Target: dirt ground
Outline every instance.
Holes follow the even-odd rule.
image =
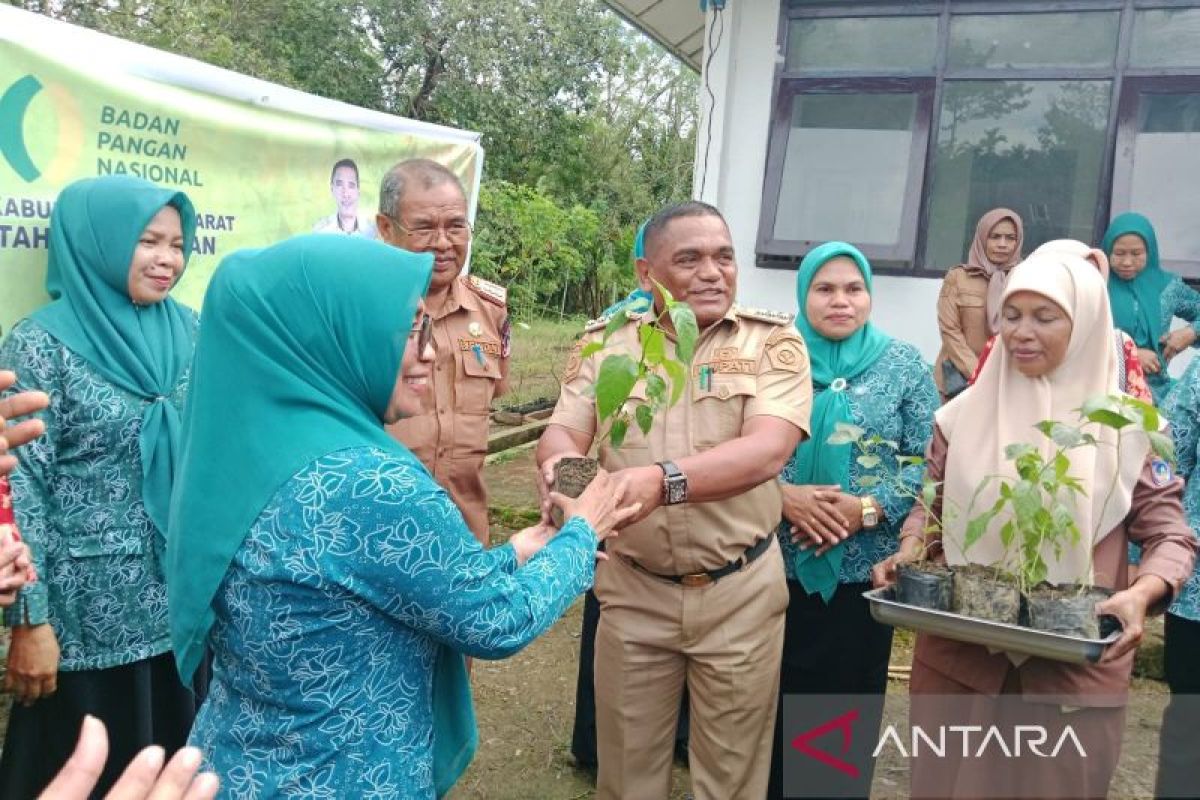
[[[477,662],[473,679],[481,743],[474,762],[451,796],[456,800],[483,798],[494,800],[580,800],[594,796],[592,775],[574,767],[569,751],[573,714],[582,604],[581,600],[547,633],[513,658],[499,662]],[[1166,686],[1158,681],[1139,678],[1133,683],[1136,700],[1129,707],[1122,756],[1109,796],[1113,798],[1152,798],[1158,746],[1158,730],[1167,696]],[[486,467],[492,505],[508,523],[530,518],[535,495],[532,451],[527,449]],[[873,798],[907,798],[907,763],[891,751],[877,765],[872,794]],[[893,666],[911,665],[912,634],[900,631],[893,649]],[[688,788],[686,770],[677,768],[670,798],[683,798]],[[502,542],[515,526],[493,526],[493,542]],[[892,680],[888,693],[907,693],[907,681]]]

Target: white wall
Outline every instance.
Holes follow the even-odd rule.
[[[740,266],[738,299],[741,304],[795,313],[795,271],[758,268],[754,262],[772,108],[772,94],[776,63],[784,58],[778,49],[779,3],[775,0],[735,0],[724,9],[724,33],[707,77],[716,99],[707,172],[704,165],[710,99],[702,83],[700,91],[701,116],[694,175],[695,197],[720,207],[730,226]],[[875,279],[873,322],[888,333],[916,345],[930,363],[936,358],[940,343],[936,320],[936,304],[940,280],[882,276]],[[1171,374],[1180,375],[1195,353],[1194,349],[1171,362]],[[703,63],[707,63],[709,34],[706,30],[706,49]],[[711,28],[716,18],[710,10],[707,23]]]
[[[707,77],[716,98],[711,144],[706,141],[710,100],[703,86],[700,91],[701,117],[694,177],[695,196],[720,208],[729,221],[740,266],[738,301],[743,304],[795,313],[795,271],[755,267],[755,254],[772,107],[772,93],[776,64],[783,59],[778,47],[779,4],[773,0],[741,0],[729,3],[724,11],[724,33]],[[927,279],[881,277],[876,279],[874,322],[891,334],[915,344],[931,362],[940,347],[934,310],[940,282]],[[706,144],[710,153],[706,177],[704,161]],[[707,24],[712,27],[716,18],[710,11]]]

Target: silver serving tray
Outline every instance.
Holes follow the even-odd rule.
[[[1086,639],[1036,630],[1022,626],[967,617],[958,614],[913,606],[896,601],[893,586],[864,592],[863,597],[869,601],[872,615],[877,622],[895,627],[902,627],[933,634],[960,641],[982,645],[995,650],[1073,663],[1096,663],[1107,646],[1117,640],[1122,632],[1118,629],[1102,639]]]

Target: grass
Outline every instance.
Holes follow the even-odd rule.
[[[562,320],[555,318],[537,319],[525,322],[514,322],[512,329],[512,354],[510,362],[509,393],[498,400],[499,407],[512,407],[543,398],[555,399],[559,394],[560,377],[565,367],[570,348],[582,333],[586,319],[569,317]]]

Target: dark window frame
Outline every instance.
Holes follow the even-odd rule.
[[[932,77],[918,78],[880,78],[867,81],[856,79],[851,82],[837,78],[794,79],[781,86],[772,116],[771,141],[779,144],[769,148],[764,188],[775,199],[773,213],[760,213],[757,251],[770,251],[778,259],[795,261],[821,242],[813,240],[775,240],[773,234],[778,199],[783,180],[783,168],[791,126],[793,103],[797,96],[819,94],[914,94],[916,98],[912,146],[909,153],[910,166],[923,163],[927,155],[926,150],[930,137],[929,122],[932,111],[935,85]],[[916,252],[916,228],[921,206],[921,184],[910,177],[902,206],[900,239],[895,246],[862,245],[862,251],[873,263],[908,262]]]
[[[944,265],[924,265],[943,90],[947,80],[1111,80],[1112,95],[1094,219],[1094,237],[1103,234],[1117,189],[1119,127],[1124,119],[1125,83],[1151,79],[1200,78],[1200,68],[1136,68],[1129,64],[1135,12],[1152,9],[1199,8],[1198,0],[1060,0],[1053,2],[1026,0],[921,0],[906,3],[893,0],[865,0],[854,5],[809,3],[793,5],[789,0],[781,0],[777,46],[783,55],[775,69],[767,156],[761,198],[760,221],[756,245],[756,261],[760,267],[792,269],[813,244],[771,239],[778,204],[783,162],[790,125],[791,98],[806,87],[837,86],[844,92],[870,92],[872,87],[898,81],[934,85],[926,119],[918,119],[913,132],[925,131],[925,141],[914,135],[914,154],[919,150],[924,163],[914,164],[905,196],[904,225],[912,225],[910,215],[913,196],[917,197],[916,229],[902,232],[902,240],[913,242],[909,258],[897,259],[899,246],[886,253],[866,253],[881,274],[933,278],[944,277]],[[953,69],[947,66],[951,15],[1084,12],[1089,11],[1120,11],[1116,57],[1111,68]],[[939,16],[938,45],[935,69],[915,71],[844,71],[822,70],[789,71],[785,69],[790,20],[808,18],[866,18],[885,16]],[[925,106],[925,95],[919,94],[918,115]]]
[[[1200,75],[1175,75],[1167,77],[1131,76],[1126,78],[1114,105],[1117,109],[1117,121],[1115,135],[1115,156],[1112,162],[1111,190],[1109,194],[1111,205],[1106,211],[1112,208],[1128,209],[1132,191],[1133,171],[1133,146],[1138,134],[1138,124],[1139,98],[1146,94],[1200,93]],[[1194,260],[1162,259],[1161,265],[1166,269],[1177,273],[1192,283],[1200,282],[1200,261]]]

